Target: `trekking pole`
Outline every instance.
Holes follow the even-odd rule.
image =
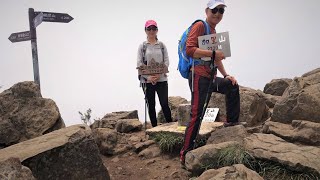
[[[211,71],[211,75],[212,73],[210,80],[207,93],[206,96],[204,107],[203,107],[201,116],[200,118],[202,122],[206,109],[207,109],[210,98],[208,98],[212,96],[209,94],[213,92],[210,92],[211,87],[214,81],[215,81],[215,76],[217,66],[216,68],[215,64]]]
[[[147,88],[146,83],[142,83],[143,93],[144,91],[145,106],[145,124],[144,122],[145,126],[145,135],[146,137],[147,122],[147,115],[148,103],[146,94],[146,90]]]
[[[196,140],[200,130],[201,124],[207,108],[208,106],[209,101],[211,96],[211,87],[213,83],[215,80],[217,70],[217,66],[214,64],[215,52],[216,51],[213,51],[211,59],[212,65],[211,71],[211,75],[209,84],[206,96],[205,103],[203,107],[202,112],[200,118],[200,120],[198,129],[197,133],[198,132],[195,139]],[[195,144],[194,142],[194,146],[195,148]]]

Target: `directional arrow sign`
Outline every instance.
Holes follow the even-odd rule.
[[[35,28],[43,22],[43,13],[39,13],[34,19],[34,26]]]
[[[26,41],[30,40],[31,39],[30,32],[31,31],[23,31],[25,32],[12,33],[8,39],[13,43],[17,42]]]
[[[69,14],[63,13],[46,12],[35,12],[35,15],[37,15],[41,13],[43,13],[43,21],[48,22],[55,22],[68,23],[73,20],[73,16],[72,18]]]

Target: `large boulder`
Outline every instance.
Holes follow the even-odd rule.
[[[33,82],[22,82],[16,84],[10,88],[0,93],[0,145],[5,147],[14,144],[30,139],[34,138],[61,128],[66,127],[62,119],[57,106],[53,100],[49,99],[42,98],[40,91],[39,86]]]
[[[179,127],[177,122],[172,122],[170,123],[166,123],[155,127],[150,129],[147,129],[146,132],[148,135],[154,137],[160,134],[160,135],[164,133],[168,133],[178,137],[184,137],[185,132],[185,128],[181,128]],[[224,123],[220,122],[202,122],[201,124],[197,138],[202,139],[208,139],[211,133],[215,131],[217,129],[222,127]]]
[[[207,144],[218,144],[223,142],[232,141],[236,141],[241,143],[242,144],[244,140],[245,137],[249,136],[245,127],[241,125],[236,125],[238,126],[232,126],[225,128],[221,128],[216,130],[211,133],[211,135],[207,141],[206,145]]]
[[[269,121],[266,122],[263,128],[263,132],[273,134],[286,140],[293,143],[297,142],[303,144],[309,145],[320,146],[320,123],[316,123],[308,121],[297,120],[293,120],[291,125],[281,123],[277,122]]]
[[[191,103],[187,103],[189,104],[180,104],[178,107],[178,126],[187,126],[191,119]]]
[[[316,69],[310,71],[302,75],[302,77],[306,77],[311,75],[320,73],[320,68],[316,68]]]
[[[118,139],[119,133],[115,131],[117,130],[106,128],[95,128],[97,129],[93,129],[93,133],[94,137],[99,149],[101,154],[106,155],[114,155],[115,153],[115,148],[118,142]]]
[[[274,108],[274,107],[276,103],[276,102],[280,100],[281,96],[272,95],[268,94],[266,94],[260,90],[256,91],[258,92],[260,97],[262,97],[265,101],[266,105],[270,108]]]
[[[106,155],[115,155],[125,153],[132,149],[135,149],[139,143],[146,140],[145,138],[139,138],[139,137],[132,134],[118,133],[115,129],[103,128],[97,128],[93,130],[93,132],[94,138],[99,148],[101,154]]]
[[[158,145],[153,145],[141,151],[138,155],[140,157],[145,159],[149,159],[157,157],[161,155],[161,151]]]
[[[135,131],[141,131],[143,125],[142,124],[138,119],[122,119],[118,121],[115,127],[116,131],[122,133],[127,133]]]
[[[253,89],[245,87],[240,87],[240,115],[239,120],[242,122],[246,122],[248,127],[249,126],[254,126],[263,123],[270,115],[268,109],[269,111],[269,109],[263,97],[261,97],[259,92]],[[223,120],[226,119],[225,95],[217,93],[212,93],[212,96],[209,102],[209,103],[208,107],[217,108],[219,108],[219,120]]]
[[[219,169],[211,169],[206,171],[199,177],[195,180],[232,180],[263,180],[263,179],[257,172],[253,171],[242,164],[237,164],[230,166],[221,168]]]
[[[292,120],[306,120],[314,122],[320,123],[320,110],[319,112],[320,106],[320,68],[312,71],[298,78],[295,78],[288,88],[283,94],[281,99],[277,102],[274,108],[271,120],[278,122],[286,123],[290,124]]]
[[[180,104],[185,104],[189,102],[186,99],[179,96],[172,96],[168,98],[170,110],[171,110],[172,118],[172,119],[174,122],[178,121],[178,108]],[[165,123],[166,121],[162,110],[162,108],[158,114],[157,121],[161,123]]]
[[[152,145],[156,143],[154,140],[149,140],[142,142],[138,143],[134,146],[134,150],[137,154],[138,153]]]
[[[263,92],[267,94],[278,96],[282,96],[287,87],[289,86],[292,81],[292,79],[284,78],[280,79],[274,79],[270,82],[265,85]]]
[[[122,111],[109,113],[105,115],[102,119],[98,120],[97,120],[91,125],[89,126],[93,129],[98,128],[106,128],[115,129],[116,125],[119,120],[126,119],[139,119],[138,116],[138,111],[136,110],[132,111]]]
[[[238,146],[239,144],[238,142],[232,141],[228,141],[230,142],[225,142],[217,144],[211,144],[203,146],[188,152],[185,157],[185,165],[187,169],[188,170],[194,173],[200,173],[204,170],[206,166],[208,166],[214,162],[217,162],[219,157],[216,155],[218,154],[220,150],[224,149],[230,146]]]
[[[3,161],[11,157],[19,158],[23,165],[29,168],[36,179],[110,179],[109,174],[101,159],[98,148],[91,133],[91,129],[85,125],[76,125],[66,128],[60,129],[36,138],[31,139],[8,147],[0,150],[0,161]]]
[[[320,160],[319,156],[320,152],[320,148],[313,146],[305,146],[292,144],[287,142],[279,137],[272,134],[267,134],[255,133],[246,138],[244,145],[248,152],[256,158],[261,159],[273,161],[282,164],[290,169],[294,170],[298,172],[305,172],[317,174],[319,177],[320,173]]]
[[[30,169],[24,166],[22,166],[20,160],[17,158],[10,158],[8,159],[0,162],[0,179],[3,180],[35,180],[35,179]]]

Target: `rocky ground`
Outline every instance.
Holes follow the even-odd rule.
[[[101,155],[102,159],[108,170],[110,175],[111,179],[118,180],[144,180],[177,179],[188,179],[192,176],[188,171],[181,168],[179,159],[178,152],[174,154],[161,154],[160,156],[152,158],[139,157],[137,153],[131,151],[120,155],[114,156],[105,156]],[[143,130],[138,132],[134,132],[131,134],[142,138],[143,139],[146,136]]]
[[[101,119],[89,126],[83,125],[65,126],[58,109],[53,100],[42,98],[39,87],[33,82],[21,82],[0,93],[0,179],[16,180],[53,179],[107,179],[121,180],[126,179],[194,179],[198,176],[197,180],[216,179],[237,179],[242,180],[259,179],[297,179],[301,180],[320,179],[320,110],[320,67],[292,80],[284,79],[273,80],[265,86],[264,92],[246,87],[240,87],[241,110],[239,120],[243,125],[223,128],[220,122],[212,122],[212,127],[203,123],[200,130],[200,137],[208,138],[205,144],[199,140],[200,146],[186,154],[186,166],[187,171],[181,168],[178,155],[179,145],[183,136],[177,122],[161,124],[163,120],[162,116],[158,114],[159,126],[155,128],[148,126],[146,135],[143,126],[139,120],[137,110],[131,111],[123,111],[108,113]],[[178,120],[182,125],[181,117],[190,117],[190,104],[180,97],[169,97],[170,106],[174,120]],[[225,97],[214,92],[208,106],[220,108],[218,120],[224,120],[226,116]],[[172,154],[163,153],[160,149],[169,150],[177,148]],[[201,132],[202,127],[206,127],[203,136]],[[155,138],[154,142],[148,136]]]

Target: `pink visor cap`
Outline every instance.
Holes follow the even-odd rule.
[[[225,6],[226,7],[224,0],[209,0],[207,4],[207,6],[209,9],[213,9],[218,6],[221,5]]]
[[[146,28],[147,28],[151,26],[156,26],[157,28],[157,23],[153,20],[148,20],[147,22],[146,20],[145,27]]]

